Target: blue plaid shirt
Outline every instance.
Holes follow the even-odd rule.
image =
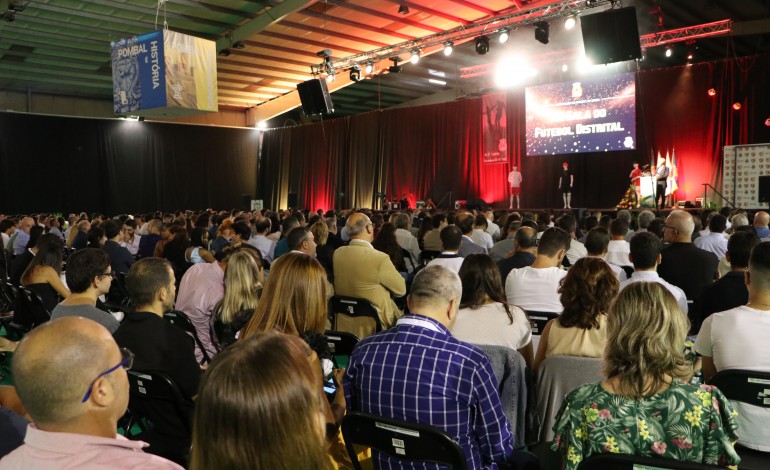
[[[475,347],[454,338],[446,328],[432,318],[410,313],[399,320],[395,328],[373,335],[361,341],[353,352],[344,380],[344,386],[348,408],[381,416],[432,425],[443,429],[458,442],[465,452],[469,469],[496,469],[511,456],[513,439],[509,423],[503,412],[492,367],[486,355]],[[375,469],[438,469],[439,465],[403,463],[375,451]]]

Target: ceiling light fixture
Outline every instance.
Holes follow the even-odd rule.
[[[400,4],[398,11],[399,14],[406,15],[410,13],[408,6],[407,6],[404,4]]]
[[[544,21],[540,21],[533,24],[535,27],[535,39],[543,44],[549,44],[549,30],[550,26],[548,22]]]
[[[508,28],[502,28],[504,29],[500,30],[499,41],[502,44],[504,44],[509,40],[510,36],[510,29]]]
[[[402,67],[397,64],[402,60],[398,56],[394,56],[389,59],[393,62],[393,65],[388,68],[390,69],[388,69],[390,73],[399,73],[402,71]]]
[[[673,51],[671,47],[669,46],[667,46],[665,52],[665,57],[669,58],[672,57]]]
[[[227,48],[224,49],[220,50],[218,54],[219,56],[226,57],[232,54],[231,49]]]
[[[326,82],[330,84],[336,79],[334,70],[330,70],[327,74],[325,78]]]
[[[365,65],[365,72],[367,75],[372,73],[374,69],[374,65],[373,61],[369,60],[371,61],[367,61]]]
[[[490,44],[489,38],[483,35],[476,38],[475,43],[475,50],[477,54],[482,55],[486,54],[489,50]]]
[[[453,50],[453,43],[452,41],[448,41],[444,43],[444,47],[443,51],[445,56],[449,56],[452,54]]]
[[[420,50],[418,49],[413,49],[411,52],[410,62],[413,64],[417,64],[419,62],[420,58]]]
[[[574,28],[576,24],[576,20],[575,16],[568,16],[565,20],[565,21],[564,25],[565,29],[570,30]]]
[[[351,81],[356,82],[360,81],[361,79],[361,70],[360,66],[356,65],[355,65],[350,68],[349,77]]]
[[[241,41],[236,41],[236,42],[232,44],[232,48],[237,49],[243,49],[247,46]]]

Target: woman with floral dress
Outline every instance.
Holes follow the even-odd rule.
[[[724,466],[737,464],[740,460],[732,445],[737,439],[735,413],[727,400],[717,388],[706,385],[690,385],[686,382],[693,370],[682,353],[689,324],[674,297],[658,283],[634,283],[622,289],[607,318],[608,335],[605,353],[605,369],[608,379],[600,383],[583,385],[567,395],[557,416],[554,428],[555,438],[551,448],[563,454],[567,470],[574,470],[584,458],[597,453],[618,453],[657,457]]]

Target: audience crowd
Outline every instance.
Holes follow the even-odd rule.
[[[349,456],[341,431],[346,413],[354,411],[439,428],[461,447],[469,469],[576,469],[594,454],[616,453],[734,467],[749,453],[770,465],[769,408],[748,404],[708,383],[723,371],[739,370],[770,374],[770,214],[740,210],[600,213],[566,210],[558,213],[473,210],[442,211],[434,208],[412,211],[330,210],[184,211],[107,217],[102,214],[0,216],[0,321],[5,331],[0,343],[9,377],[0,376],[0,469],[86,468],[297,469],[353,468],[352,458],[371,460],[375,468],[442,468],[438,464],[409,462],[383,449],[358,449]],[[603,380],[575,376],[575,370],[552,371],[555,357],[591,365]],[[343,352],[331,337],[349,335],[353,351]],[[568,391],[549,386],[561,375],[571,379]],[[541,399],[550,393],[551,410],[543,415]]]

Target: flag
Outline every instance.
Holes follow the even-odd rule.
[[[672,150],[672,154],[670,168],[670,173],[669,178],[670,182],[669,185],[671,194],[675,193],[678,189],[678,172],[676,162],[675,154],[675,150],[676,149]]]

